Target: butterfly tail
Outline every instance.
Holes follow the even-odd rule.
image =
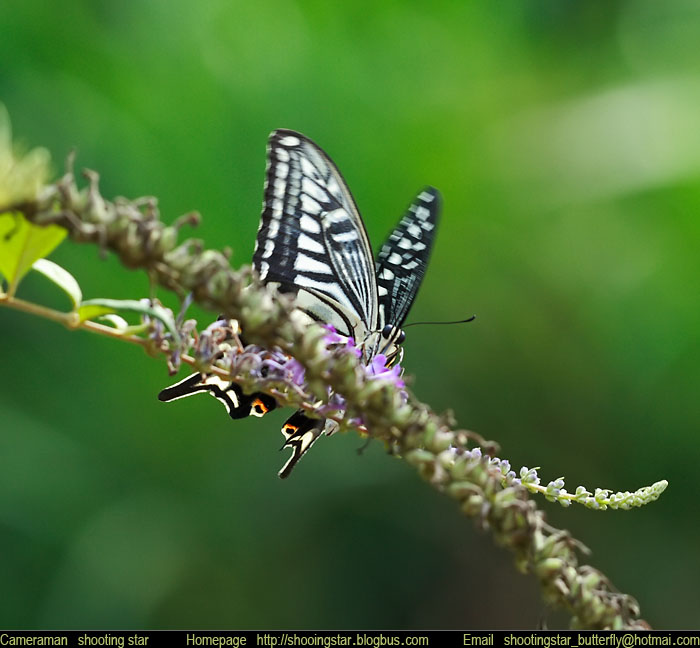
[[[292,454],[278,474],[280,478],[284,479],[289,476],[297,463],[301,458],[309,449],[317,439],[328,428],[326,419],[316,419],[306,416],[302,410],[299,410],[286,421],[282,428],[282,433],[285,438],[285,442],[281,449],[292,448]]]
[[[195,373],[182,380],[162,390],[158,395],[158,399],[162,402],[168,402],[189,396],[202,391],[207,391],[208,387],[203,383],[202,374]]]

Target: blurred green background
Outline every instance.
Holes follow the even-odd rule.
[[[698,627],[700,598],[698,490],[693,481],[700,458],[700,302],[700,48],[700,6],[692,0],[462,2],[404,3],[112,1],[0,3],[0,99],[9,109],[16,138],[51,149],[58,174],[71,147],[78,147],[78,165],[100,170],[104,195],[157,195],[166,221],[194,208],[205,218],[197,233],[211,247],[232,246],[235,266],[250,262],[260,210],[267,134],[279,126],[303,131],[329,152],[347,178],[377,247],[418,189],[430,182],[444,193],[444,213],[431,265],[411,318],[452,319],[478,313],[469,326],[409,329],[405,363],[417,395],[438,410],[453,409],[461,425],[497,440],[514,466],[539,466],[544,481],[565,475],[568,485],[631,490],[666,477],[671,485],[660,501],[640,511],[599,513],[540,502],[553,524],[568,528],[594,551],[589,561],[639,600],[645,618],[658,629]],[[0,627],[161,628],[532,628],[542,619],[555,628],[568,620],[544,607],[534,579],[516,574],[510,556],[458,514],[455,504],[424,485],[407,465],[386,456],[377,443],[358,458],[359,438],[348,434],[321,440],[286,483],[279,480],[282,410],[260,420],[232,422],[210,397],[160,404],[155,394],[171,381],[163,365],[137,349],[5,309],[0,314],[0,586]],[[78,276],[86,297],[136,298],[148,295],[148,281],[88,247],[64,243],[51,257]],[[67,306],[49,285],[30,277],[19,295],[49,305]]]

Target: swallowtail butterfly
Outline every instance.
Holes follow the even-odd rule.
[[[379,354],[385,354],[387,367],[399,363],[402,356],[401,344],[405,336],[401,329],[426,271],[440,208],[440,196],[436,189],[428,187],[420,192],[382,247],[374,261],[367,233],[349,189],[336,166],[324,151],[303,134],[281,129],[271,133],[268,141],[266,174],[262,215],[254,250],[253,264],[263,281],[295,296],[297,306],[313,321],[332,325],[339,334],[353,338],[362,352],[362,360],[368,363]],[[160,392],[159,400],[168,401],[206,391],[223,403],[231,417],[261,416],[276,406],[274,398],[261,393],[245,395],[239,385],[214,376],[197,373]],[[300,409],[283,424],[284,448],[292,448],[292,455],[279,473],[282,478],[287,477],[301,457],[322,433],[330,434],[338,428],[334,421],[309,418]]]

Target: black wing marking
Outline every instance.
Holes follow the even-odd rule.
[[[350,192],[337,167],[319,147],[300,133],[288,130],[276,130],[270,136],[268,144],[268,160],[262,215],[252,263],[264,281],[279,283],[282,289],[296,292],[298,305],[319,321],[333,324],[341,333],[363,337],[367,330],[375,330],[377,325],[377,288],[372,261],[373,257],[365,228]]]
[[[412,305],[424,276],[432,247],[439,215],[441,200],[439,192],[431,187],[426,187],[415,199],[399,223],[380,250],[376,262],[379,310],[379,328],[389,325],[401,327]]]
[[[207,392],[218,400],[223,403],[230,417],[234,419],[244,418],[250,415],[261,417],[268,412],[276,408],[277,404],[274,398],[263,393],[244,394],[240,386],[233,382],[227,381],[213,374],[206,374],[196,373],[163,390],[158,395],[158,399],[163,402],[175,400],[203,392]]]

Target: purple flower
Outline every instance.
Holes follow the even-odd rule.
[[[319,413],[325,415],[335,414],[339,412],[344,413],[346,408],[345,399],[341,396],[333,392],[329,398],[328,403],[318,408]]]
[[[330,324],[323,325],[323,328],[330,332],[323,338],[324,343],[328,346],[345,342],[348,339],[338,334],[334,326]]]
[[[291,381],[301,387],[304,387],[304,382],[305,370],[303,366],[300,362],[293,358],[290,358],[287,364],[287,368],[290,373]]]
[[[333,326],[328,324],[323,327],[330,332],[324,336],[323,340],[327,347],[335,346],[340,348],[345,347],[345,350],[353,353],[358,358],[362,356],[362,351],[355,344],[354,338],[345,336],[338,334]]]
[[[300,387],[304,387],[304,381],[305,369],[297,360],[289,356],[284,355],[278,352],[272,352],[270,355],[261,361],[261,375],[270,378],[277,378],[282,380],[289,381]]]
[[[385,379],[393,382],[396,387],[401,388],[405,387],[405,383],[401,378],[402,368],[398,365],[391,367],[386,367],[386,356],[383,354],[378,354],[373,358],[371,362],[367,367],[367,372],[370,377]]]

